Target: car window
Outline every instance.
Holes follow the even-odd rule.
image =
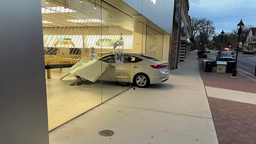
[[[142,57],[149,59],[153,61],[160,61],[156,59],[149,56],[143,55],[139,55]]]
[[[124,63],[136,63],[142,61],[144,60],[135,56],[128,55],[124,55]],[[115,59],[114,55],[110,55],[100,58],[100,60],[108,63],[115,63]]]
[[[143,61],[142,59],[134,56],[131,58],[132,63],[135,63]]]
[[[232,57],[232,54],[230,53],[221,53],[221,56],[224,57]]]
[[[101,60],[107,63],[115,63],[115,60],[114,55],[111,55],[104,57],[99,60]]]
[[[131,55],[124,55],[124,63],[131,63]]]
[[[141,61],[143,60],[139,58],[134,56],[129,55],[125,55],[124,63],[136,63]]]

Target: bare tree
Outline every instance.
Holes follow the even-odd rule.
[[[195,45],[201,49],[203,49],[206,44],[207,46],[207,44],[210,40],[212,36],[213,36],[215,32],[215,28],[213,24],[213,21],[211,21],[205,18],[194,18],[194,16],[191,20],[191,24],[193,35],[197,41],[196,43],[198,43]]]
[[[230,46],[236,48],[238,44],[238,30],[236,29],[232,30],[231,32],[224,34],[222,42],[223,46],[224,47],[228,47]],[[240,39],[243,44],[246,40],[246,38],[249,32],[249,30],[251,26],[246,26],[243,30],[241,34],[241,35]],[[212,43],[214,47],[218,49],[220,46],[220,41],[221,37],[220,34],[218,35],[213,36],[213,38],[211,42]]]
[[[245,26],[243,30],[242,29],[241,38],[240,39],[243,44],[246,40],[247,34],[248,36],[249,31],[252,26],[248,25],[250,26]],[[231,37],[234,39],[231,39],[235,42],[233,43],[237,43],[238,31],[236,28],[235,30],[234,30],[229,34],[234,37]],[[236,40],[235,38],[236,36]]]
[[[197,33],[199,28],[199,24],[200,24],[198,19],[193,17],[192,17],[191,21],[191,25],[193,37],[195,37]]]

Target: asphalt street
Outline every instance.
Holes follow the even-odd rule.
[[[238,57],[238,61],[237,65],[238,69],[240,69],[246,72],[251,74],[252,75],[256,74],[255,73],[256,60],[256,56],[254,55],[244,55],[240,53]]]

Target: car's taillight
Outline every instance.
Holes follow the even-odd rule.
[[[166,65],[151,65],[152,69],[153,68],[159,69],[167,67]]]

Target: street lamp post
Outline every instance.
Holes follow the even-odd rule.
[[[223,36],[225,34],[223,30],[222,29],[221,36],[221,43],[220,54],[222,50],[222,46]]]
[[[237,24],[238,32],[238,45],[236,51],[236,53],[235,66],[232,72],[232,77],[237,77],[237,65],[238,51],[241,49],[239,48],[240,38],[241,34],[244,27],[245,26],[241,18],[241,21]]]
[[[204,47],[206,50],[207,46],[207,38],[205,38],[204,41]]]

